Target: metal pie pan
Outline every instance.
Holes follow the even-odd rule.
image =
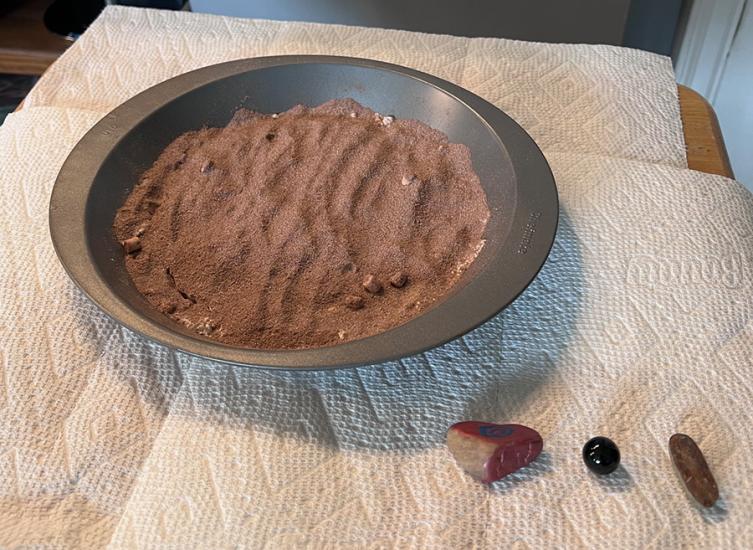
[[[461,87],[427,74],[395,65],[364,59],[324,56],[278,56],[226,62],[186,73],[154,86],[124,103],[98,122],[73,149],[60,171],[50,201],[50,232],[58,257],[71,278],[98,307],[122,325],[154,341],[194,355],[239,365],[298,369],[331,368],[378,363],[411,355],[438,346],[475,328],[505,308],[531,283],[544,263],[553,243],[558,220],[558,199],[554,180],[545,158],[528,134],[498,108]],[[378,112],[421,121],[447,134],[451,141],[469,146],[473,164],[485,190],[491,213],[483,249],[447,298],[407,323],[377,335],[337,345],[303,350],[256,350],[225,345],[194,334],[153,308],[137,291],[125,269],[122,249],[114,238],[111,226],[116,212],[142,174],[168,144],[180,134],[206,126],[224,126],[239,106],[263,112],[282,112],[299,103],[314,106],[335,98],[351,98]]]

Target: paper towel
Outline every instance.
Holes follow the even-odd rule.
[[[49,198],[56,174],[74,144],[102,114],[36,107],[21,114],[10,114],[0,129],[0,292],[0,548],[31,546],[42,548],[103,547],[109,541],[130,490],[182,379],[175,355],[171,351],[133,337],[103,315],[69,282],[52,249],[47,222]]]
[[[608,46],[543,44],[499,39],[476,39],[369,28],[318,24],[236,19],[209,15],[115,7],[108,7],[89,29],[47,72],[26,100],[26,105],[69,107],[108,111],[137,93],[168,78],[207,65],[240,58],[284,54],[327,54],[370,58],[408,66],[460,84],[502,108],[530,133],[539,146],[549,151],[593,153],[666,164],[681,167],[687,166],[675,79],[669,58],[641,51]]]
[[[52,183],[67,153],[100,114],[76,110],[37,107],[12,115],[0,130],[0,231],[0,496],[0,546],[151,548],[280,547],[624,547],[752,547],[753,395],[753,198],[735,181],[676,168],[595,156],[548,153],[561,196],[561,226],[549,261],[529,289],[502,314],[461,339],[421,355],[382,365],[330,372],[292,373],[223,366],[172,352],[129,333],[99,313],[68,280],[54,255],[47,230],[46,208]],[[535,426],[545,438],[544,452],[534,464],[487,488],[460,472],[442,442],[447,425],[467,417]],[[666,447],[670,435],[681,430],[698,440],[721,487],[720,504],[701,511],[686,494],[673,471]],[[579,457],[582,444],[596,433],[612,437],[622,448],[624,470],[602,480],[589,475]]]

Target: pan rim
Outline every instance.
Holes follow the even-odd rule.
[[[553,244],[559,216],[559,206],[555,181],[546,159],[531,137],[512,119],[492,104],[459,86],[425,73],[390,63],[358,58],[313,55],[263,57],[231,61],[198,69],[175,77],[149,88],[118,106],[88,131],[71,152],[60,170],[50,198],[49,227],[54,249],[67,274],[92,302],[116,322],[152,341],[198,357],[249,367],[307,370],[351,367],[385,362],[420,353],[455,339],[484,323],[512,303],[535,278],[544,264]],[[515,209],[509,249],[521,266],[514,284],[497,280],[489,269],[482,270],[457,293],[413,320],[376,335],[333,346],[293,350],[260,350],[235,347],[174,331],[166,324],[159,324],[133,308],[110,287],[99,272],[87,244],[85,216],[86,200],[99,167],[118,142],[142,120],[179,96],[219,79],[262,68],[300,64],[342,64],[393,72],[415,79],[440,90],[462,103],[484,122],[505,148],[516,175],[518,202]]]

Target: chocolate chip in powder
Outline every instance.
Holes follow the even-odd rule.
[[[348,263],[343,264],[340,270],[342,274],[348,273],[352,273],[356,271],[356,269],[355,265],[351,262],[346,262]]]
[[[153,214],[158,209],[161,204],[161,202],[157,200],[151,199],[146,199],[143,204],[145,210],[149,215]]]
[[[392,275],[390,279],[390,283],[393,287],[398,288],[402,288],[407,282],[407,275],[402,271],[398,271]]]
[[[121,242],[121,244],[127,254],[132,254],[138,252],[141,248],[141,241],[139,237],[135,236],[125,240]]]
[[[364,308],[364,300],[361,296],[349,295],[345,299],[345,303],[347,307],[354,310],[358,310]]]
[[[379,292],[382,288],[381,283],[377,280],[373,274],[368,274],[365,278],[362,283],[364,288],[370,293],[375,294]]]
[[[183,151],[176,161],[174,161],[172,165],[173,169],[176,170],[178,169],[184,164],[187,157],[187,152]]]

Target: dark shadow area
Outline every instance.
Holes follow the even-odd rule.
[[[513,421],[518,407],[552,375],[561,352],[568,346],[581,306],[583,290],[582,264],[578,240],[566,211],[562,211],[557,237],[549,259],[539,275],[525,292],[504,312],[463,337],[425,353],[384,364],[336,371],[290,372],[232,367],[179,354],[190,403],[174,414],[194,414],[210,421],[240,423],[336,448],[411,451],[444,444],[446,429],[455,422],[471,418],[496,422]]]
[[[603,476],[592,474],[602,488],[609,493],[621,493],[631,490],[635,485],[634,480],[628,470],[621,464],[613,473]]]
[[[700,508],[700,512],[705,522],[714,524],[722,522],[726,520],[729,514],[729,508],[724,495],[721,495],[715,504],[709,508],[700,507],[693,498],[688,493],[688,497],[696,507]]]
[[[514,491],[517,486],[530,482],[543,475],[554,471],[553,461],[551,455],[546,451],[542,451],[535,461],[523,468],[488,486],[490,492],[502,495]]]
[[[15,110],[29,92],[39,78],[32,76],[4,74],[0,74],[0,125],[2,125],[6,116]]]

